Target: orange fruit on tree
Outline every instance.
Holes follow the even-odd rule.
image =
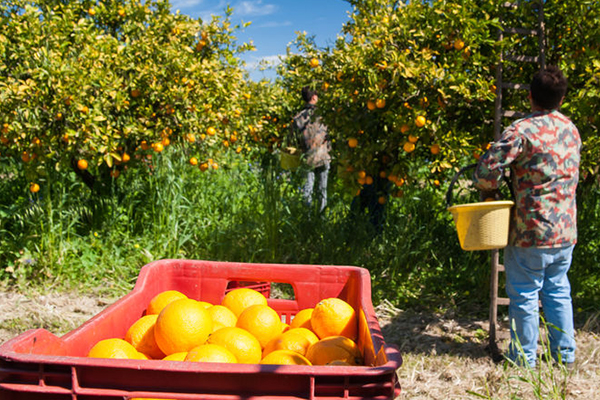
[[[263,358],[260,362],[260,364],[279,365],[312,365],[309,360],[302,355],[290,350],[277,350],[270,353]]]
[[[206,308],[197,301],[192,299],[180,299],[172,302],[163,309],[158,316],[155,327],[155,339],[160,349],[167,355],[172,354],[177,352],[188,351],[197,346],[204,343],[212,332],[213,328],[213,322]]]
[[[311,68],[315,68],[319,66],[320,62],[319,59],[315,58],[312,58],[310,61],[310,66]]]
[[[117,178],[120,176],[120,171],[117,169],[113,169],[115,170],[111,170],[110,175],[111,177],[116,179]]]
[[[409,129],[410,129],[408,125],[404,124],[403,124],[400,129],[401,133],[405,133],[409,131]]]
[[[187,357],[188,352],[177,352],[164,357],[163,360],[168,361],[185,361],[186,355]]]
[[[86,170],[88,167],[88,162],[84,159],[79,159],[77,163],[77,167],[81,170]]]
[[[439,154],[440,150],[440,146],[437,144],[432,144],[430,147],[430,152],[434,155],[435,155]]]
[[[296,352],[302,355],[305,355],[308,348],[319,340],[317,336],[313,333],[304,328],[294,328],[296,329],[291,329],[281,334],[270,340],[264,348],[263,353],[263,357],[276,350],[288,350]],[[309,332],[313,336],[308,336],[304,331]]]
[[[157,142],[152,145],[154,151],[158,153],[162,152],[164,150],[164,146],[161,142]]]
[[[408,153],[410,153],[414,151],[416,147],[414,143],[410,142],[406,142],[403,146],[404,151]]]
[[[228,308],[239,318],[240,314],[247,308],[253,305],[259,304],[262,305],[267,305],[267,300],[263,294],[253,289],[247,288],[238,288],[232,290],[225,295],[221,303],[224,306]]]
[[[165,355],[158,346],[155,339],[154,329],[158,315],[154,314],[150,314],[142,317],[132,324],[126,333],[124,339],[135,347],[137,351],[144,354],[150,358],[155,359],[161,359],[165,357]]]
[[[344,336],[330,336],[314,344],[307,350],[306,357],[313,365],[326,365],[336,360],[342,361],[351,365],[362,365],[362,356],[359,348],[354,341]]]
[[[281,319],[274,309],[267,305],[257,304],[246,308],[239,316],[237,321],[236,326],[246,330],[256,337],[259,341],[262,348],[272,339],[281,333]]]
[[[105,339],[98,342],[92,347],[88,353],[88,357],[95,358],[131,359],[147,359],[143,355],[136,350],[130,343],[120,338],[111,338],[109,339]]]
[[[357,338],[358,322],[356,312],[348,303],[341,299],[337,298],[328,298],[320,301],[314,308],[311,319],[311,323],[312,329],[317,335],[321,339],[331,336],[344,336],[354,340]]]
[[[290,323],[290,328],[306,328],[312,331],[311,323],[311,319],[314,308],[307,308],[306,309],[300,310],[294,317]]]
[[[454,48],[459,51],[463,49],[465,45],[465,43],[460,39],[456,39],[458,40],[454,41]]]
[[[376,103],[376,108],[380,108],[378,109],[384,108],[386,104],[386,100],[384,99],[377,99],[375,105]]]
[[[386,197],[384,196],[379,196],[378,198],[378,202],[379,204],[384,205],[387,201]]]
[[[418,141],[418,137],[415,136],[411,134],[409,134],[408,139],[408,141],[412,143],[416,143]]]
[[[427,121],[425,117],[420,115],[415,119],[415,125],[420,128],[424,126],[426,126],[425,125]]]
[[[184,294],[176,290],[168,290],[160,293],[154,296],[149,303],[148,308],[147,306],[146,314],[159,314],[162,310],[167,305],[176,300],[189,298]]]
[[[203,362],[226,363],[237,363],[237,359],[233,353],[221,345],[213,344],[204,344],[191,349],[188,353],[184,361],[195,362]]]
[[[348,146],[351,148],[356,148],[358,144],[358,140],[355,138],[352,138],[348,139]]]
[[[29,189],[31,193],[35,193],[39,192],[40,188],[39,184],[35,183],[31,183],[30,187]]]
[[[236,326],[237,321],[237,317],[231,310],[224,306],[220,305],[213,305],[207,309],[207,310],[213,321],[213,332],[223,327],[231,327]]]
[[[367,103],[367,108],[372,111],[376,109],[377,107],[376,102],[371,100],[368,100]]]
[[[206,134],[210,136],[214,136],[216,134],[216,130],[215,128],[211,126],[212,127],[208,127],[206,131]]]
[[[259,363],[262,357],[262,351],[260,343],[257,338],[247,331],[238,327],[225,327],[212,333],[208,339],[207,343],[221,345],[234,354],[239,363],[251,364],[255,364]]]

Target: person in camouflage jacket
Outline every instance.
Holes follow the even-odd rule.
[[[558,111],[567,90],[567,81],[558,67],[550,66],[534,75],[529,95],[533,113],[524,118],[516,121],[505,130],[499,140],[493,143],[485,154],[480,158],[473,177],[475,186],[484,193],[496,191],[506,168],[510,168],[510,173],[515,203],[512,213],[508,246],[504,250],[504,262],[506,274],[506,291],[510,300],[509,317],[511,324],[511,340],[507,356],[510,360],[535,366],[539,329],[539,315],[538,298],[541,302],[549,334],[551,352],[554,359],[569,364],[575,361],[575,347],[572,304],[570,285],[567,274],[571,264],[573,249],[577,241],[577,221],[576,192],[579,176],[581,141],[577,128],[568,118]],[[518,342],[522,347],[522,351],[518,351]]]
[[[302,88],[302,96],[306,106],[297,114],[293,117],[293,127],[298,137],[298,141],[303,152],[303,161],[307,167],[306,181],[302,190],[305,200],[308,205],[312,204],[313,191],[316,192],[319,203],[319,211],[323,211],[327,203],[327,186],[330,163],[330,153],[331,145],[326,126],[322,123],[321,118],[315,112],[318,95],[316,91],[308,87]]]

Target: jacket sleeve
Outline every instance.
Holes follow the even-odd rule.
[[[518,131],[517,125],[513,124],[503,132],[501,139],[496,142],[493,142],[485,154],[481,156],[473,176],[473,182],[476,188],[482,191],[492,191],[498,189],[505,168],[509,167],[512,162],[519,157],[523,150],[523,140]]]

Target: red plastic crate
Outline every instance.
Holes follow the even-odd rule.
[[[391,399],[401,394],[396,371],[403,364],[398,348],[385,344],[371,301],[370,275],[366,269],[356,267],[237,263],[188,260],[161,260],[144,266],[132,291],[78,328],[60,338],[43,329],[29,330],[0,346],[0,398],[8,400],[19,399],[128,399],[136,397],[178,399],[210,399],[214,400],[253,399]],[[230,281],[290,283],[294,291],[294,299],[268,299],[268,303],[288,322],[301,309],[312,307],[321,299],[332,297],[344,299],[357,310],[359,317],[359,346],[363,352],[366,367],[332,366],[291,366],[247,364],[189,363],[171,361],[95,359],[85,357],[92,346],[100,340],[115,337],[123,337],[130,325],[143,315],[146,305],[157,294],[166,290],[179,290],[191,298],[217,304],[221,302]]]

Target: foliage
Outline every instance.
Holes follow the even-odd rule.
[[[89,186],[100,192],[109,187],[111,181],[133,164],[145,161],[173,144],[185,145],[190,159],[194,157],[200,166],[210,167],[231,148],[241,153],[247,129],[260,121],[245,109],[251,94],[238,54],[252,48],[244,43],[238,46],[227,14],[207,22],[172,13],[166,0],[145,2],[113,0],[95,3],[84,1],[69,2],[12,0],[0,4],[0,20],[4,28],[0,36],[0,115],[2,154],[22,161],[28,180],[43,183],[49,173],[75,170]]]
[[[496,67],[501,51],[534,56],[538,54],[538,37],[506,34],[501,42],[497,40],[500,26],[536,28],[537,22],[536,1],[519,2],[516,9],[505,8],[502,2],[471,0],[458,2],[444,1],[390,2],[386,0],[348,0],[355,8],[334,45],[319,50],[312,39],[301,32],[288,52],[279,69],[282,85],[296,92],[305,84],[320,89],[321,112],[333,135],[339,171],[353,191],[361,187],[369,177],[386,176],[399,187],[405,184],[440,185],[460,167],[474,162],[493,138],[494,103],[498,92],[503,94],[503,109],[527,111],[529,105],[523,92],[496,87]],[[595,125],[598,112],[597,73],[599,18],[594,18],[600,11],[597,2],[544,2],[547,62],[560,65],[570,81],[571,89],[563,108],[565,113],[573,118],[580,130],[584,143],[582,167],[585,184],[596,175],[600,149]],[[507,82],[528,83],[538,67],[534,64],[505,60],[503,78]]]

